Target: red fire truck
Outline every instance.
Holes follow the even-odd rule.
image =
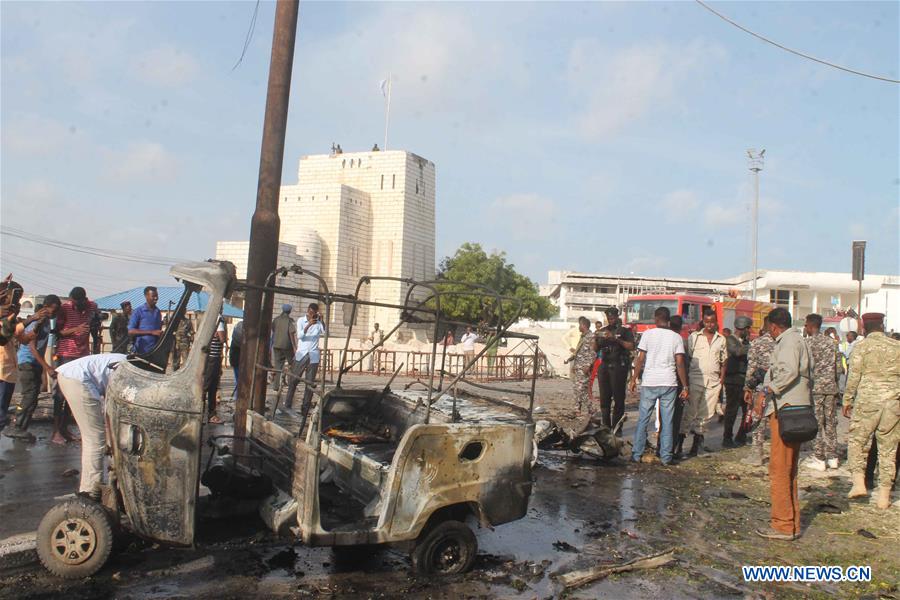
[[[737,316],[748,316],[753,322],[750,332],[751,339],[757,337],[764,318],[774,306],[768,303],[727,297],[719,300],[707,296],[684,294],[649,294],[632,296],[626,301],[623,322],[630,326],[636,335],[655,327],[653,314],[656,309],[662,306],[667,307],[672,315],[682,315],[684,324],[681,334],[685,338],[699,326],[704,309],[711,308],[716,312],[720,329],[727,328],[734,330],[734,321]]]

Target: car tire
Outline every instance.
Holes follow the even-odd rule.
[[[477,551],[477,540],[471,529],[464,523],[453,520],[448,520],[439,523],[421,534],[411,554],[413,569],[418,575],[449,575],[463,573],[470,569],[474,561]]]
[[[94,574],[106,563],[113,549],[114,539],[112,519],[104,507],[98,503],[83,497],[77,497],[54,506],[44,517],[38,528],[36,541],[38,557],[47,570],[54,575],[66,579],[80,579]]]

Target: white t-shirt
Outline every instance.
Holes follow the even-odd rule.
[[[473,333],[466,333],[462,336],[461,340],[462,348],[464,352],[474,351],[477,338],[477,334]]]
[[[112,353],[105,353],[86,356],[64,364],[56,369],[58,375],[81,382],[98,398],[105,396],[108,382],[113,370],[108,367],[127,359],[126,354]]]
[[[664,386],[668,387],[677,385],[675,354],[684,354],[684,346],[682,336],[670,330],[659,327],[645,331],[642,335],[637,349],[646,353],[641,383],[642,386]]]

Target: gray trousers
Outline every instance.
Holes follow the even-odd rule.
[[[308,354],[298,361],[296,360],[292,363],[291,370],[293,377],[289,377],[288,386],[284,406],[287,408],[291,408],[293,404],[293,400],[297,386],[301,379],[311,380],[315,381],[319,363],[310,363]],[[308,410],[312,395],[312,390],[306,384],[301,409],[301,411],[304,415]]]

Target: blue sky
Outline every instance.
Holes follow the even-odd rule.
[[[725,277],[749,270],[751,185],[744,149],[767,148],[761,195],[760,266],[772,268],[848,271],[851,239],[868,239],[868,273],[899,273],[900,86],[842,73],[775,49],[726,24],[694,3],[307,3],[302,5],[282,181],[293,183],[300,155],[327,152],[333,141],[347,150],[366,150],[383,138],[383,100],[377,84],[391,72],[395,79],[389,145],[418,153],[437,163],[437,255],[443,257],[467,240],[507,252],[509,259],[539,283],[550,269],[708,277]],[[254,203],[274,4],[261,3],[254,35],[242,64],[234,70],[253,11],[253,2],[2,3],[2,224],[63,241],[164,257],[209,258],[216,239],[246,239]],[[897,2],[716,2],[713,6],[743,24],[792,47],[857,69],[898,78],[900,26]],[[166,269],[67,252],[3,236],[2,263],[33,290],[65,291],[80,282],[95,296],[147,282],[166,283]]]

